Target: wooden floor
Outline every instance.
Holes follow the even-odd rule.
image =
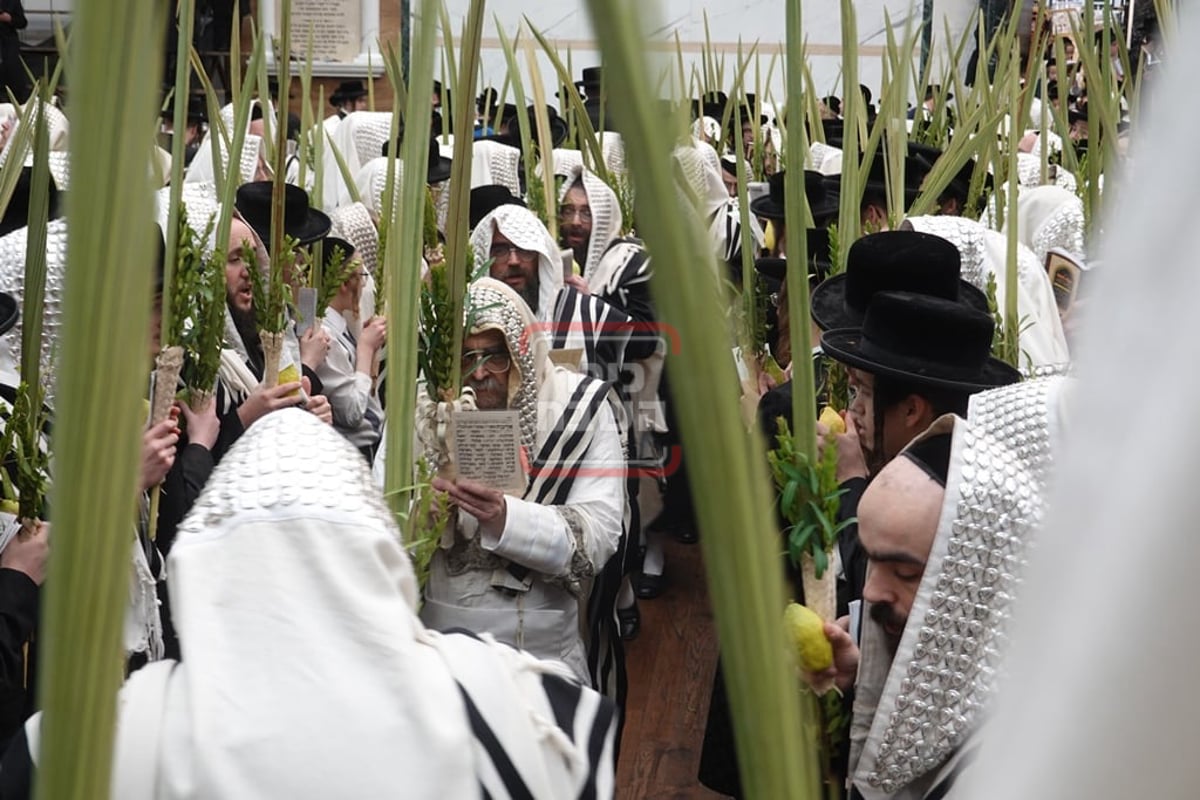
[[[626,644],[629,685],[624,733],[617,776],[617,796],[623,800],[639,798],[720,798],[725,796],[702,787],[696,779],[717,658],[717,643],[704,576],[699,545],[684,545],[672,540],[666,544],[666,589],[658,599],[640,602],[642,624],[640,637]]]

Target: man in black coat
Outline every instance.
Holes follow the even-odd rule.
[[[11,90],[18,100],[23,102],[26,98],[28,90],[25,71],[21,58],[18,31],[26,28],[28,24],[21,0],[0,0],[0,79],[3,83],[3,87]]]

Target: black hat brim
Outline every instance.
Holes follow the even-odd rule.
[[[780,221],[785,220],[785,207],[773,201],[770,196],[766,195],[758,198],[751,202],[750,207],[752,213],[761,218]],[[810,207],[810,211],[814,221],[818,222],[824,218],[835,216],[839,213],[839,206],[833,202]]]
[[[856,328],[863,323],[863,315],[858,314],[845,303],[847,275],[843,273],[827,279],[814,289],[810,303],[810,311],[813,322],[823,331],[830,331],[836,329]],[[986,295],[971,283],[960,279],[959,286],[959,301],[972,308],[990,314]]]
[[[331,218],[321,211],[310,208],[303,223],[291,230],[286,230],[285,234],[297,240],[300,245],[307,245],[326,237],[331,229]]]
[[[16,325],[19,319],[19,306],[14,296],[6,292],[0,292],[0,335],[8,332]]]
[[[449,179],[451,175],[452,165],[452,160],[445,157],[439,156],[437,163],[431,166],[426,179],[426,183],[431,184],[441,183]]]
[[[907,383],[934,388],[973,393],[1011,384],[1021,381],[1021,375],[1017,370],[999,359],[989,356],[977,376],[970,378],[959,378],[940,375],[914,359],[905,364],[885,364],[861,354],[862,334],[860,327],[825,331],[821,338],[822,351],[836,361],[872,374],[896,379]]]

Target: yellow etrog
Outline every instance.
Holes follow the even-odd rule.
[[[832,647],[824,632],[824,623],[818,615],[807,607],[794,602],[785,609],[784,621],[797,663],[806,672],[817,673],[828,669],[833,663]]]

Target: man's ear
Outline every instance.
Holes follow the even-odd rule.
[[[925,431],[937,418],[932,405],[927,398],[917,394],[908,394],[900,405],[903,411],[903,419],[906,429],[914,437]]]

